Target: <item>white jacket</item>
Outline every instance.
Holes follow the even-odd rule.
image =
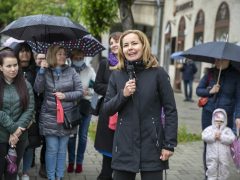
[[[81,83],[82,81],[83,90],[87,90],[89,94],[88,95],[83,97],[84,99],[91,100],[92,96],[94,92],[93,87],[90,88],[89,85],[91,81],[95,82],[96,74],[94,70],[91,66],[86,65],[86,69],[85,67],[79,74],[80,74]]]
[[[231,129],[227,127],[226,126],[227,122],[227,118],[225,119],[224,120],[224,124],[221,125],[220,129],[215,125],[214,120],[213,118],[212,121],[212,125],[207,127],[202,133],[202,139],[207,143],[206,156],[207,171],[206,174],[208,178],[208,180],[225,180],[228,178],[229,174],[228,167],[229,169],[229,162],[231,161],[230,148],[230,144],[234,141],[235,137],[235,136]],[[215,140],[215,135],[217,131],[220,131],[221,135],[219,140]],[[225,117],[227,117],[225,110],[218,108],[220,109],[216,109],[213,113],[214,114],[219,111],[220,111],[225,114]]]

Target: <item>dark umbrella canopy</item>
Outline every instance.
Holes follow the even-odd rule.
[[[56,16],[40,14],[41,15],[34,15],[22,17],[14,21],[5,27],[0,33],[3,34],[22,40],[28,40],[46,42],[53,42],[67,40],[71,40],[75,39],[80,38],[90,33],[85,29],[85,28],[79,24],[72,22],[69,18],[61,16]]]
[[[68,52],[70,52],[73,50],[71,49],[77,48],[81,49],[84,53],[85,56],[92,57],[104,50],[105,50],[105,47],[96,39],[92,36],[91,35],[87,35],[82,38],[74,40],[66,41],[53,42],[52,44],[57,44],[62,46],[65,47]],[[51,44],[49,43],[29,41],[27,41],[34,51],[38,53],[46,53],[47,51],[47,50]]]
[[[181,55],[182,56],[195,61],[206,62],[210,63],[214,63],[216,59],[226,59],[231,61],[240,62],[240,46],[238,46],[235,44],[227,42],[207,42],[209,43],[204,43],[191,48],[183,52]]]

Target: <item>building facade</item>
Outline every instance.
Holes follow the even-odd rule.
[[[179,67],[180,67],[179,63],[170,58],[171,54],[177,51],[181,51],[186,50],[196,45],[200,44],[204,42],[217,41],[227,41],[235,43],[240,42],[240,37],[239,33],[240,25],[238,22],[240,15],[239,11],[240,7],[240,0],[166,0],[164,4],[164,11],[163,15],[161,39],[160,62],[163,67],[168,71],[172,80],[172,83],[175,90],[181,90],[181,76]],[[212,64],[197,62],[198,72],[195,77],[196,81],[200,79],[203,74],[205,67],[209,67]]]

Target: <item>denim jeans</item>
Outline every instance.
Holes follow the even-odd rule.
[[[53,180],[55,180],[55,178],[63,178],[64,176],[65,165],[66,159],[66,153],[67,145],[69,138],[69,136],[55,136],[51,135],[53,136],[45,136],[46,144],[46,151],[45,158],[46,168],[48,179]]]
[[[78,135],[78,141],[77,156],[76,163],[78,164],[82,164],[83,162],[84,157],[84,153],[86,149],[87,141],[88,131],[91,118],[91,115],[86,115],[88,116],[83,116],[83,119],[80,125],[79,124]],[[69,139],[68,146],[69,159],[69,163],[75,163],[75,158],[76,140],[76,135]]]
[[[29,173],[28,172],[31,168],[32,163],[33,159],[33,148],[29,147],[27,147],[24,152],[23,159],[23,174]]]
[[[186,100],[191,100],[192,98],[192,92],[193,80],[184,80],[184,91]]]

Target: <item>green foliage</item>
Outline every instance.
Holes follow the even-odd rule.
[[[86,0],[79,0],[75,5],[73,8],[75,8],[74,15],[73,13],[73,18],[79,22],[83,22],[83,23],[93,35],[98,37],[104,32],[108,31],[111,25],[114,24],[118,16],[118,12],[117,1],[115,0],[90,0],[92,1]]]
[[[186,126],[181,126],[180,128],[179,126],[178,135],[178,143],[185,142],[200,141],[201,139],[201,135],[197,134],[188,133],[187,130]]]
[[[44,14],[57,15],[59,16],[64,15],[66,14],[65,1],[66,0],[20,0],[22,1],[17,1],[17,2],[13,7],[12,9],[14,14],[13,14],[15,18],[17,18],[23,16],[31,15],[36,14]]]
[[[0,0],[0,10],[1,14],[0,19],[0,27],[4,25],[5,25],[15,19],[13,17],[12,14],[12,6],[18,1],[16,0]]]
[[[89,128],[88,135],[93,142],[95,141],[96,130],[97,126],[97,122],[95,121],[91,121],[90,124]]]

